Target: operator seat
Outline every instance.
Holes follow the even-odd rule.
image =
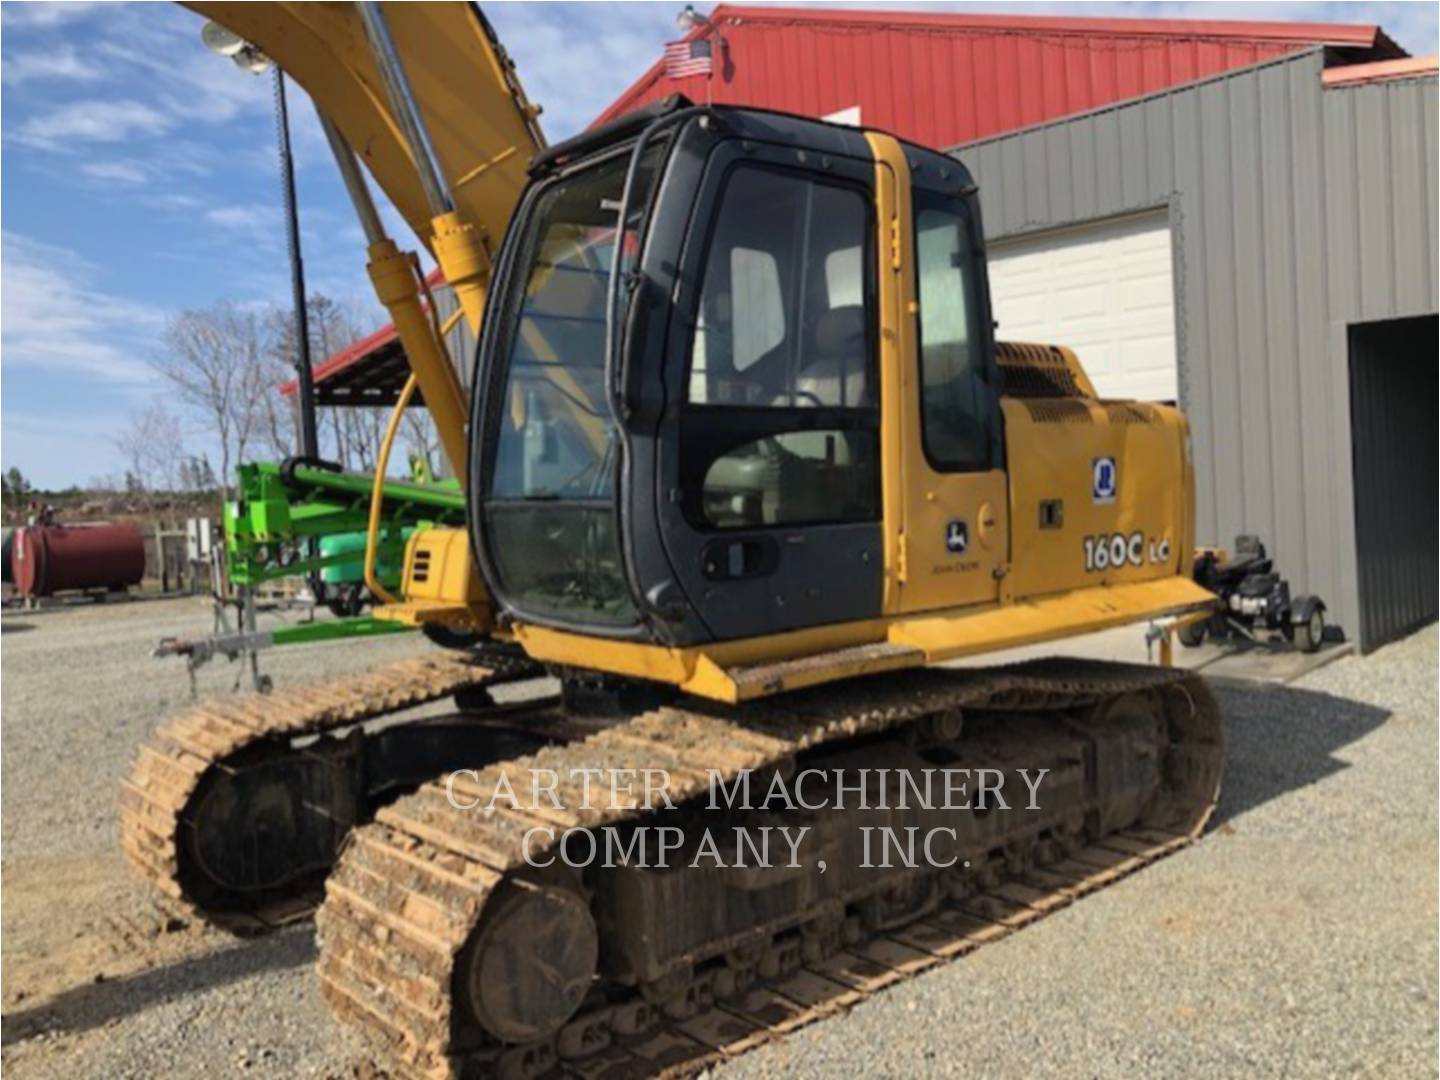
[[[797,406],[824,407],[867,407],[873,405],[873,389],[870,384],[865,311],[862,305],[845,305],[828,310],[818,318],[812,338],[814,358],[801,369],[795,384]],[[777,399],[776,404],[789,403]]]
[[[774,437],[779,452],[772,475],[775,487],[764,495],[767,520],[816,520],[845,516],[840,506],[831,505],[845,498],[853,484],[845,479],[854,466],[849,441],[839,431],[796,431]],[[778,397],[774,403],[812,408],[868,407],[874,405],[865,311],[862,305],[847,305],[829,309],[818,318],[811,338],[813,346],[795,380],[794,394]]]
[[[705,489],[732,506],[739,520],[729,523],[757,525],[846,516],[843,506],[835,505],[848,499],[854,482],[846,479],[854,464],[845,434],[821,429],[787,432],[739,447],[713,462],[706,476]],[[862,305],[848,305],[826,310],[817,320],[802,359],[806,361],[794,381],[794,393],[780,392],[771,397],[772,406],[810,408],[869,407],[874,405],[865,311]]]

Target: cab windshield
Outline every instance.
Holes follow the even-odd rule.
[[[497,424],[485,497],[490,554],[508,600],[525,613],[574,622],[628,625],[637,619],[623,572],[614,497],[620,442],[604,388],[607,289],[617,231],[617,216],[630,155],[623,153],[554,181],[537,199],[526,221],[501,309],[504,320],[495,359],[505,365],[502,397],[490,415]],[[639,232],[633,227],[625,233],[625,259],[632,259]]]

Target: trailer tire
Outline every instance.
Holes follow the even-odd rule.
[[[1325,624],[1323,608],[1315,604],[1305,620],[1294,624],[1293,628],[1295,645],[1301,652],[1309,654],[1318,651],[1323,642]]]
[[[1197,647],[1203,643],[1206,632],[1207,621],[1199,621],[1182,625],[1177,631],[1177,636],[1182,646],[1189,648]]]

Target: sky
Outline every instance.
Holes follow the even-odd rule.
[[[51,489],[125,471],[111,443],[132,416],[166,392],[148,363],[174,313],[228,299],[247,304],[289,304],[289,272],[284,245],[271,78],[250,76],[208,52],[199,41],[201,17],[170,3],[7,2],[0,4],[0,453],[0,468],[18,467],[33,482]],[[674,20],[683,3],[486,3],[485,10],[516,63],[529,97],[544,108],[541,122],[551,142],[579,132],[656,59],[666,41],[679,36]],[[337,299],[371,304],[361,238],[309,101],[293,86],[290,100],[307,286]],[[1377,23],[1414,55],[1436,52],[1436,6],[1432,3],[911,3],[902,9]],[[191,429],[188,441],[197,452],[209,445],[206,431]],[[410,240],[394,213],[387,215],[397,239]]]

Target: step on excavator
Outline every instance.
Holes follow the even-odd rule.
[[[406,543],[402,587],[375,615],[440,631],[457,646],[339,681],[205,703],[157,728],[121,789],[121,843],[139,875],[204,919],[249,934],[315,913],[322,993],[337,1016],[364,1029],[394,1075],[643,1075],[696,1070],[1011,931],[1191,841],[1214,809],[1222,766],[1222,721],[1202,679],[1167,668],[1054,659],[987,668],[975,656],[1127,624],[1209,617],[1216,598],[1193,581],[1194,506],[1189,427],[1175,407],[1099,398],[1071,349],[994,341],[978,190],[962,162],[880,132],[758,110],[668,100],[547,147],[509,58],[473,4],[190,3],[247,51],[274,61],[312,96],[368,242],[369,276],[397,326],[412,370],[396,412],[421,393],[465,494],[465,526],[418,530]],[[386,234],[369,190],[376,182],[444,272],[479,342],[468,393],[449,360],[417,261]],[[1001,799],[985,805],[844,798],[856,770],[913,780],[956,769],[1002,774]],[[740,870],[688,857],[718,829],[807,827],[793,858]],[[683,855],[666,863],[556,859],[585,839],[626,837],[659,826]],[[930,859],[872,861],[856,845],[882,825],[893,836],[942,836]],[[764,791],[810,781],[804,804],[717,805],[711,793],[751,778]],[[590,799],[594,774],[665,777],[662,804],[622,785]],[[555,799],[496,802],[496,790],[527,791],[543,771]],[[500,694],[494,688],[549,675],[561,693]],[[394,713],[443,700],[445,713],[409,722]],[[1029,801],[1016,769],[1049,770]]]

